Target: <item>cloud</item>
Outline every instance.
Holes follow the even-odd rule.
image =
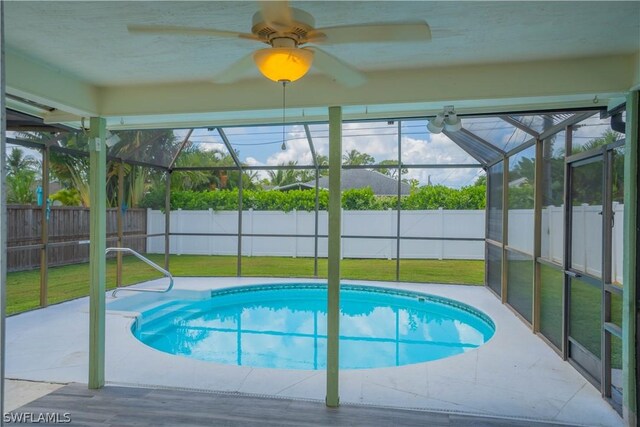
[[[418,121],[408,126],[419,131],[406,131],[412,136],[402,136],[402,148],[403,164],[477,164],[474,159],[443,134],[431,134],[426,131],[426,122]],[[359,123],[344,123],[343,128],[343,154],[354,149],[373,156],[376,163],[385,160],[398,160],[398,146],[397,125],[390,125],[385,122],[361,122]],[[283,151],[279,149],[269,155],[261,163],[256,156],[246,157],[244,161],[251,165],[278,165],[296,161],[298,165],[309,165],[313,163],[311,153],[304,128],[298,125],[289,127],[286,135],[287,149]],[[448,169],[435,168],[431,169],[410,169],[405,177],[418,180],[422,186],[429,182],[456,187],[472,184],[479,175],[479,168],[452,168]],[[309,126],[316,153],[325,156],[329,155],[328,124],[315,124]]]
[[[286,150],[281,150],[279,147],[278,151],[267,158],[266,164],[273,165],[287,164],[290,162],[295,162],[299,165],[313,165],[313,160],[309,144],[303,126],[292,126],[286,135]]]

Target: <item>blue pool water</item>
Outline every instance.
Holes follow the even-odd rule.
[[[259,367],[313,370],[326,369],[326,317],[327,293],[325,285],[305,284],[291,285],[287,284],[246,287],[212,291],[211,298],[204,300],[176,300],[144,313],[133,328],[134,335],[147,345],[164,352],[197,359],[225,364]],[[478,310],[453,300],[411,292],[362,286],[341,285],[340,342],[340,367],[344,369],[358,369],[397,366],[435,360],[470,351],[485,343],[493,336],[495,328],[492,321]]]

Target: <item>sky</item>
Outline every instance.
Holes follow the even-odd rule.
[[[303,125],[270,126],[236,127],[224,128],[225,133],[232,146],[237,152],[241,162],[253,166],[270,166],[295,162],[299,165],[313,165],[312,155]],[[477,164],[476,160],[461,149],[443,133],[433,134],[426,129],[427,119],[417,120],[405,120],[401,122],[401,147],[402,163],[406,165],[419,164]],[[343,124],[343,155],[352,150],[372,155],[376,163],[386,160],[398,160],[398,122],[379,121],[375,122],[348,122]],[[498,118],[462,118],[463,126],[467,129],[500,148],[507,151],[530,139],[529,135]],[[420,185],[441,184],[455,188],[473,184],[484,172],[478,167],[464,168],[409,169],[403,178],[416,179]],[[608,119],[600,119],[597,114],[583,122],[575,131],[573,138],[575,145],[582,145],[610,128]],[[215,129],[195,129],[189,140],[203,150],[215,150],[228,153],[221,137]],[[328,124],[311,124],[309,127],[312,141],[318,155],[328,156]],[[175,130],[174,134],[180,141],[186,135],[187,130]],[[38,151],[25,149],[25,153],[39,159]],[[554,150],[564,149],[563,144],[554,144]],[[531,153],[527,150],[520,155],[528,157]],[[257,175],[262,178],[267,176],[266,172],[261,172]],[[287,149],[281,149],[284,140]]]
[[[289,125],[285,127],[283,140],[283,127],[279,125],[254,127],[226,128],[224,131],[232,146],[237,151],[241,161],[252,166],[278,165],[294,162],[299,165],[313,165],[312,155],[303,125]],[[403,121],[402,132],[402,164],[478,164],[475,160],[456,145],[443,134],[430,134],[426,129],[426,120]],[[373,156],[376,163],[385,160],[398,160],[398,123],[378,122],[344,123],[343,128],[343,155],[352,149]],[[464,168],[424,169],[410,169],[404,178],[417,179],[421,186],[428,183],[459,187],[473,184],[484,172],[476,167]],[[328,156],[328,124],[315,124],[309,125],[311,137],[318,155]],[[202,142],[201,146],[215,147],[227,152],[218,136],[213,132],[209,135],[201,135],[195,140]],[[281,148],[284,139],[286,150]]]

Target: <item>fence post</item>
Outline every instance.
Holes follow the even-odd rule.
[[[344,247],[345,239],[342,238],[342,235],[340,238],[340,260],[344,259]],[[344,218],[345,212],[344,214],[344,209],[340,208],[340,224],[341,234],[343,229],[344,231]]]
[[[294,222],[293,220],[294,226],[294,232],[293,234],[297,236],[298,232],[298,216],[297,209],[293,209],[293,216]],[[294,239],[294,249],[293,258],[297,258],[298,248],[298,239],[296,236]]]
[[[396,228],[393,219],[393,209],[389,208],[387,208],[387,212],[389,212],[389,235],[391,236],[395,234],[396,234]],[[391,241],[392,240],[387,239],[386,241],[387,245],[387,260],[391,261],[393,258],[393,245]]]
[[[214,233],[215,231],[215,223],[214,212],[212,208],[208,208],[209,216],[209,227],[208,232],[210,233]],[[214,236],[208,236],[208,255],[213,255],[214,253],[213,243],[214,241]]]
[[[442,207],[438,207],[438,212],[440,220],[440,235],[441,239],[439,243],[439,260],[443,260],[444,258],[444,240],[441,240],[445,237],[444,228],[445,224],[444,211]]]
[[[176,225],[177,233],[181,233],[183,230],[182,224],[183,220],[182,208],[179,208],[176,213]],[[184,236],[181,235],[177,236],[177,245],[176,254],[178,255],[182,255],[183,251],[183,237]]]
[[[253,208],[249,208],[249,233],[252,234],[254,233],[254,219]],[[253,256],[254,238],[252,235],[248,240],[249,246],[249,257]]]

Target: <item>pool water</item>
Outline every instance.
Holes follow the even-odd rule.
[[[257,367],[314,370],[326,369],[326,352],[327,294],[326,285],[265,285],[213,291],[211,298],[204,300],[176,300],[145,313],[133,327],[134,335],[145,344],[163,352],[223,364]],[[436,360],[474,350],[492,337],[495,329],[492,321],[478,310],[453,300],[405,291],[363,286],[342,285],[340,296],[340,368],[345,369],[359,369],[398,366]]]

